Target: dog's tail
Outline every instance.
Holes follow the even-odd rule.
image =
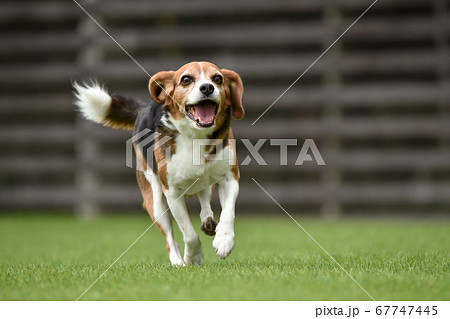
[[[90,85],[85,83],[79,84],[74,81],[73,86],[75,90],[75,103],[85,118],[94,122],[102,124],[109,127],[133,130],[136,119],[140,109],[145,105],[137,100],[132,98],[128,98],[118,95],[109,95],[105,88],[94,82]]]

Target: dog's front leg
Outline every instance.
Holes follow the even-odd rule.
[[[217,254],[223,259],[229,256],[234,247],[234,240],[235,236],[234,232],[235,204],[239,191],[239,185],[237,181],[234,177],[226,177],[219,185],[219,197],[222,209],[219,223],[216,228],[216,235],[213,244]]]
[[[212,185],[197,194],[201,207],[200,217],[201,219],[201,230],[206,234],[210,236],[215,236],[215,230],[218,222],[214,219],[213,212],[211,208],[211,203],[210,203],[214,187],[214,185]]]
[[[180,195],[183,194],[172,190],[165,191],[166,198],[173,217],[174,217],[183,235],[183,238],[185,243],[184,260],[186,264],[192,264],[203,265],[203,254],[201,244],[199,237],[194,228],[190,220],[186,206],[185,199]]]

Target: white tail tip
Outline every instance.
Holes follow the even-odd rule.
[[[75,103],[78,107],[80,111],[83,115],[87,119],[97,123],[103,123],[105,120],[109,110],[112,100],[111,96],[109,95],[107,91],[96,82],[94,82],[90,85],[85,83],[79,84],[74,81],[73,86],[75,90],[75,96],[76,98]]]

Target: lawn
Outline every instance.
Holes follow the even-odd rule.
[[[212,238],[200,233],[205,255],[205,265],[177,268],[171,267],[166,254],[165,243],[157,228],[152,227],[80,300],[369,300],[368,296],[287,216],[280,212],[276,217],[238,217],[236,224],[236,248],[227,260],[219,260],[211,247]],[[75,300],[150,224],[150,219],[143,215],[105,217],[90,222],[63,216],[18,216],[9,215],[0,217],[0,300]],[[450,221],[391,221],[357,220],[323,221],[296,217],[299,222],[376,300],[450,300],[449,258],[450,248]],[[199,228],[199,219],[194,219],[195,225]],[[181,244],[179,231],[177,235]]]

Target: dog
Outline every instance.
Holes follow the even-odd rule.
[[[243,106],[243,84],[239,75],[232,70],[220,69],[210,62],[190,62],[176,71],[162,71],[150,78],[149,89],[152,99],[148,104],[144,104],[135,99],[118,95],[109,95],[105,89],[95,82],[90,85],[74,83],[75,95],[75,104],[86,119],[114,128],[134,130],[134,137],[147,130],[156,132],[153,145],[142,145],[135,140],[133,144],[139,169],[136,170],[137,179],[143,198],[143,205],[165,238],[170,261],[174,266],[203,265],[203,252],[199,238],[190,220],[184,199],[185,195],[196,195],[200,203],[201,230],[208,235],[215,236],[212,245],[220,259],[228,257],[234,248],[235,236],[234,228],[235,204],[239,191],[239,180],[240,176],[231,124],[232,119],[242,119],[245,113]],[[214,144],[200,145],[201,153],[217,156],[213,161],[201,156],[198,163],[194,163],[193,145],[195,140],[215,140]],[[210,203],[215,184],[219,185],[218,191],[221,207],[220,222],[215,221]],[[181,230],[185,244],[184,258],[182,258],[179,245],[175,240],[172,227],[172,215]]]

